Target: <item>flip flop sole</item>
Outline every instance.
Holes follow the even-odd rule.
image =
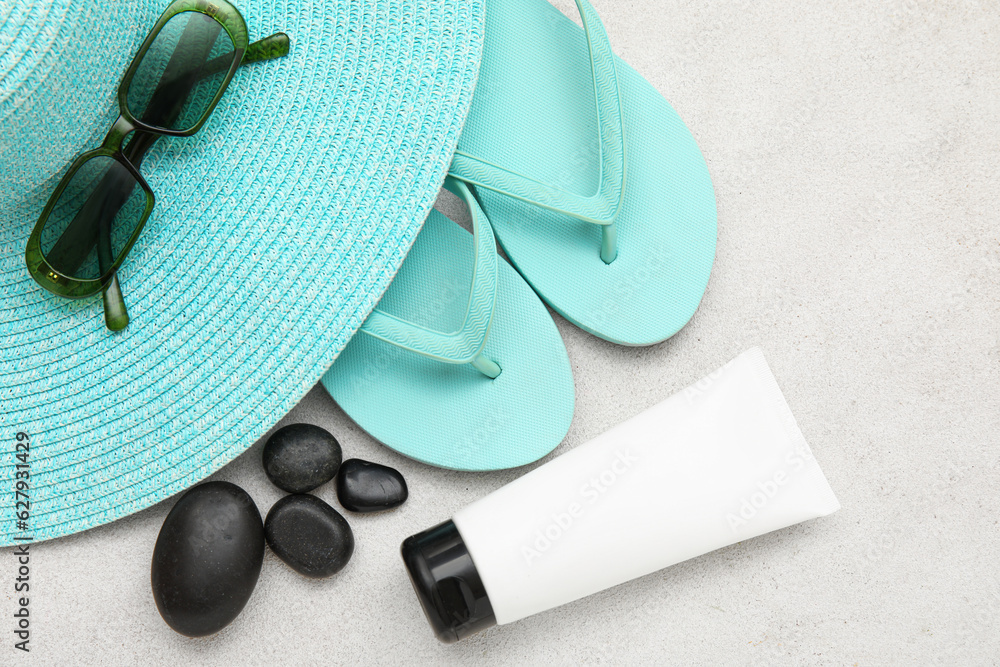
[[[669,103],[636,71],[616,57],[626,151],[626,177],[622,204],[617,220],[619,257],[609,265],[600,259],[601,228],[480,187],[475,192],[511,262],[551,307],[577,326],[597,336],[624,345],[651,345],[665,340],[681,329],[693,316],[706,289],[715,256],[717,232],[716,200],[707,165],[692,135]],[[460,150],[564,190],[587,194],[596,190],[600,175],[600,146],[591,69],[584,32],[545,0],[493,0],[487,7],[485,49],[477,91],[459,146]]]
[[[498,285],[493,319],[484,354],[502,367],[501,375],[491,380],[469,365],[453,365],[430,359],[362,333],[356,334],[321,381],[332,397],[360,427],[385,445],[409,457],[437,467],[473,471],[506,469],[532,463],[552,451],[562,441],[571,423],[575,398],[572,375],[564,344],[545,306],[509,263],[498,261]],[[378,309],[426,327],[446,331],[459,329],[467,306],[473,259],[472,234],[433,210]]]

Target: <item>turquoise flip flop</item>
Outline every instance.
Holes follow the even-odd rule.
[[[471,471],[499,470],[528,464],[551,452],[564,439],[572,418],[575,396],[570,365],[562,339],[547,309],[515,270],[498,256],[490,224],[465,185],[448,179],[445,186],[466,201],[472,213],[473,234],[433,210],[404,263],[379,304],[322,379],[323,386],[351,418],[378,441],[407,456],[437,467]]]
[[[715,197],[707,166],[692,136],[673,108],[646,80],[612,53],[607,35],[593,7],[585,0],[577,0],[584,31],[545,0],[491,0],[486,7],[485,49],[476,91],[450,174],[471,185],[510,261],[548,304],[575,325],[599,337],[624,345],[651,345],[671,337],[691,319],[705,292],[715,255],[717,224]]]

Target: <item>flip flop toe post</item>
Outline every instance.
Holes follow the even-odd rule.
[[[562,339],[545,306],[513,268],[497,256],[494,237],[488,221],[465,185],[451,180],[446,185],[467,202],[473,216],[473,234],[433,210],[404,263],[379,305],[321,381],[348,415],[377,440],[404,455],[438,467],[475,471],[503,469],[526,465],[548,454],[561,442],[569,428],[574,408],[574,391],[571,370]]]
[[[583,30],[544,0],[491,0],[487,7],[485,50],[477,89],[451,170],[452,176],[471,185],[509,259],[546,302],[572,323],[595,335],[623,345],[651,345],[671,337],[691,319],[705,291],[715,256],[717,226],[715,196],[706,163],[690,132],[667,101],[645,79],[614,55],[599,17],[587,0],[577,0]]]

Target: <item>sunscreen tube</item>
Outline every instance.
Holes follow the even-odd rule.
[[[448,644],[494,624],[510,623],[722,547],[836,511],[840,506],[796,423],[760,350],[755,347],[704,379],[607,432],[541,466],[455,514],[452,520],[403,541],[402,554],[415,590],[437,637]]]

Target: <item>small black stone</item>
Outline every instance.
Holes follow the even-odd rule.
[[[217,633],[237,617],[251,596],[261,571],[264,553],[264,532],[259,512],[250,496],[242,488],[227,482],[216,481],[198,485],[187,492],[178,500],[165,519],[154,548],[151,567],[151,582],[154,601],[165,622],[177,632],[190,637],[201,637]]]
[[[267,543],[275,554],[292,569],[310,578],[322,578],[330,576],[341,570],[351,558],[354,548],[353,532],[345,518],[332,507],[317,497],[305,494],[296,494],[283,497],[270,510],[264,524],[264,531]]]
[[[332,434],[320,427],[309,424],[291,424],[276,431],[264,446],[262,460],[265,472],[271,481],[279,488],[290,493],[306,493],[331,480],[336,474],[342,460],[341,447]]]
[[[349,459],[341,465],[337,480],[337,495],[342,506],[350,511],[364,513],[386,510],[400,506],[408,498],[408,490],[404,479],[398,471],[392,468],[358,459]]]

